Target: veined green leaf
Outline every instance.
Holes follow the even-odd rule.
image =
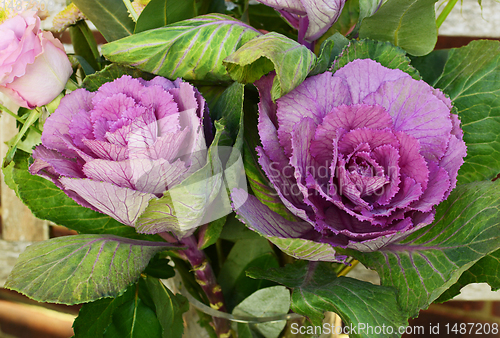
[[[268,279],[282,284],[293,289],[292,298],[292,311],[307,316],[311,321],[313,325],[321,326],[325,311],[332,311],[339,314],[346,326],[360,328],[361,325],[375,327],[389,326],[393,329],[392,334],[388,329],[386,337],[399,337],[398,328],[407,326],[407,317],[398,304],[396,290],[390,287],[380,286],[350,278],[337,276],[329,263],[308,263],[304,261],[297,261],[296,263],[287,265],[283,268],[265,270],[257,268],[251,269],[246,273],[253,278]],[[370,338],[375,336],[367,330],[358,330],[349,333],[349,337],[356,338]]]
[[[484,41],[474,41],[467,46],[450,50],[443,72],[436,82],[435,87],[439,88],[449,95],[458,112],[461,122],[461,126],[464,132],[464,140],[467,146],[467,156],[464,164],[459,171],[458,182],[462,183],[494,179],[500,172],[500,83],[498,79],[500,75],[500,42],[483,40]]]
[[[161,28],[150,30],[107,44],[102,47],[102,52],[110,61],[130,65],[145,71],[172,79],[181,77],[187,80],[230,81],[231,79],[221,61],[248,41],[262,34],[250,26],[228,16],[220,14],[202,16],[172,24]]]
[[[235,80],[242,83],[253,83],[274,69],[277,75],[274,79],[271,91],[273,101],[289,92],[304,81],[310,70],[314,67],[316,60],[316,56],[309,49],[293,40],[275,32],[271,32],[250,41],[245,44],[234,53],[230,55],[223,61],[231,77]]]
[[[500,289],[500,250],[498,250],[484,257],[478,261],[468,270],[461,275],[457,283],[452,286],[438,298],[437,302],[444,302],[453,298],[459,294],[461,289],[465,286],[472,283],[488,283],[490,286],[492,291],[496,291]]]
[[[162,329],[162,338],[181,338],[184,330],[182,314],[189,309],[189,304],[186,298],[180,294],[174,295],[169,289],[165,287],[161,281],[156,278],[145,276],[144,281],[154,303],[157,317]]]
[[[130,17],[126,7],[122,0],[71,0],[80,10],[96,27],[108,42],[123,38],[133,34],[135,24]]]
[[[290,298],[290,291],[285,287],[280,285],[261,289],[255,292],[245,299],[234,308],[232,313],[236,315],[255,317],[265,317],[270,316],[285,315],[289,312],[291,299]],[[278,338],[278,337],[286,324],[286,320],[256,324],[252,328],[267,338]],[[238,330],[249,331],[239,327]]]
[[[20,256],[5,284],[6,288],[20,292],[37,301],[70,304],[76,304],[88,302],[107,297],[115,297],[123,293],[128,285],[136,281],[150,260],[157,252],[170,249],[175,246],[165,242],[155,242],[134,240],[110,235],[76,235],[67,237],[61,237],[33,244],[28,247]]]
[[[135,34],[144,31],[161,27],[183,20],[193,18],[196,14],[195,0],[184,0],[180,1],[172,0],[151,0],[144,9],[138,19],[135,29]]]
[[[461,275],[480,259],[500,248],[500,220],[498,216],[500,209],[500,182],[489,182],[485,181],[459,185],[452,193],[448,199],[440,204],[437,210],[435,223],[417,231],[401,242],[396,244],[391,244],[375,252],[365,253],[350,250],[346,252],[359,260],[366,266],[377,271],[380,276],[382,285],[395,287],[398,291],[398,298],[400,306],[411,316],[416,316],[419,310],[426,308],[444,292],[450,287],[455,284]]]
[[[111,234],[131,238],[145,240],[154,240],[161,241],[161,237],[157,236],[138,234],[133,227],[124,225],[107,215],[102,214],[81,206],[76,203],[52,182],[39,176],[31,175],[28,169],[27,157],[17,163],[12,169],[12,176],[17,187],[17,193],[21,200],[28,206],[35,216],[42,219],[49,220],[57,224],[65,226],[80,233],[97,234]]]
[[[388,42],[368,40],[359,40],[361,41],[352,40],[350,43],[336,59],[332,67],[332,71],[334,72],[344,66],[348,63],[356,59],[371,59],[379,62],[382,66],[393,69],[399,69],[409,74],[416,80],[420,80],[421,78],[419,73],[415,68],[410,65],[410,59],[406,56],[406,52],[402,49]]]
[[[419,56],[428,54],[433,50],[437,40],[437,33],[435,9],[435,2],[438,0],[387,0],[376,13],[369,17],[364,18],[360,25],[359,36],[361,39],[368,38],[374,40],[388,41],[406,50],[409,54]]]

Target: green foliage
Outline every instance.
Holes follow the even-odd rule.
[[[230,17],[220,14],[213,14],[198,17],[193,19],[179,22],[157,29],[145,31],[123,39],[102,46],[102,52],[110,61],[134,66],[144,71],[174,79],[181,77],[187,80],[222,81],[231,81],[221,61],[248,41],[260,35],[258,31]]]
[[[95,26],[108,42],[109,42],[123,38],[133,34],[135,24],[129,16],[127,9],[122,0],[71,0],[80,10]]]
[[[434,224],[427,226],[411,235],[400,243],[388,245],[378,251],[367,253],[352,251],[347,251],[366,266],[377,271],[380,276],[382,285],[395,287],[398,291],[398,301],[403,310],[413,317],[417,315],[419,310],[426,308],[451,286],[455,284],[462,274],[466,271],[476,262],[485,256],[499,249],[500,224],[498,216],[500,205],[500,197],[499,182],[476,182],[458,186],[452,193],[448,199],[440,204],[437,210]]]
[[[17,188],[16,190],[20,198],[38,218],[49,220],[57,224],[65,226],[80,233],[95,234],[111,234],[136,239],[161,241],[160,237],[156,235],[146,235],[138,234],[134,228],[122,224],[109,216],[102,214],[81,206],[76,203],[52,182],[39,176],[31,175],[28,170],[27,158],[17,158],[15,166],[7,168],[12,171],[8,176],[12,177]]]
[[[285,286],[274,286],[272,287],[264,288],[257,291],[245,299],[234,308],[232,314],[237,315],[251,317],[265,317],[285,315],[289,312],[291,299],[290,298],[290,292]],[[238,333],[242,332],[245,335],[251,337],[251,333],[248,335],[250,328],[262,334],[266,338],[278,338],[281,332],[286,325],[285,319],[280,321],[277,321],[252,325],[247,324],[243,325],[238,325]]]
[[[440,50],[435,50],[425,56],[419,57],[411,57],[411,65],[417,69],[422,77],[422,81],[423,80],[432,86],[435,86],[436,81],[437,81],[443,72],[445,65],[449,55],[449,50],[445,49]]]
[[[172,248],[171,244],[164,242],[138,241],[110,235],[77,235],[68,237],[60,237],[30,245],[20,256],[6,282],[4,287],[20,292],[37,301],[67,304],[79,304],[107,297],[114,297],[123,293],[128,285],[135,282],[147,265],[150,259],[158,252]]]
[[[449,300],[458,295],[463,287],[471,283],[488,283],[493,291],[500,289],[500,250],[498,250],[488,255],[487,255],[478,261],[468,270],[461,275],[458,281],[442,294],[435,302],[444,302]]]
[[[100,56],[97,48],[97,44],[90,29],[85,21],[82,20],[77,22],[74,26],[69,27],[70,36],[74,50],[76,56],[79,56],[85,60],[91,68],[92,71],[90,73],[84,69],[86,75],[92,74],[94,72],[101,69],[100,68],[99,60]]]
[[[359,324],[369,325],[373,327],[392,326],[395,333],[400,326],[404,327],[408,325],[406,316],[397,302],[397,294],[395,289],[389,287],[379,286],[346,277],[338,277],[332,268],[331,264],[313,262],[297,261],[296,263],[287,265],[283,268],[275,269],[251,269],[247,274],[254,278],[265,278],[282,284],[293,289],[291,309],[295,312],[307,316],[311,321],[313,325],[321,326],[325,311],[332,311],[338,314],[347,326],[355,326],[359,328]],[[360,330],[349,335],[353,338],[364,337],[374,337],[367,332]],[[399,337],[398,333],[385,336],[387,337]]]
[[[180,21],[192,18],[196,16],[195,0],[185,0],[181,1],[171,0],[151,0],[142,12],[137,21],[134,34],[144,31],[161,27]]]
[[[433,50],[437,40],[437,33],[435,9],[434,10],[436,0],[387,0],[376,13],[369,17],[364,18],[360,25],[359,36],[362,39],[368,38],[374,40],[388,41],[395,45],[405,49],[409,54],[419,56],[428,54]],[[367,14],[372,10],[374,3],[367,6]]]
[[[135,68],[124,66],[117,64],[111,64],[106,66],[103,70],[93,74],[85,77],[82,86],[87,90],[92,92],[97,90],[104,84],[112,81],[119,78],[124,75],[129,75],[135,78],[142,78],[146,80],[150,80],[155,76],[149,73],[143,72]]]
[[[382,66],[393,69],[399,69],[407,73],[417,80],[421,79],[419,72],[415,68],[410,65],[410,59],[406,56],[406,52],[402,49],[388,42],[375,41],[371,40],[365,40],[357,41],[353,40],[336,59],[332,67],[332,71],[334,72],[344,66],[348,63],[356,59],[371,59],[379,62]]]
[[[251,267],[261,267],[265,268],[278,267],[278,262],[270,245],[264,238],[260,237],[256,239],[249,239],[237,241],[231,250],[226,260],[222,266],[218,279],[224,293],[227,304],[230,309],[257,290],[273,284],[266,281],[258,280],[254,280],[246,277],[245,271]]]
[[[274,69],[276,73],[271,91],[272,97],[274,101],[292,90],[304,80],[316,62],[316,56],[306,47],[278,33],[272,32],[256,38],[246,43],[234,53],[224,59],[224,63],[230,76],[236,81],[243,83],[252,83],[259,79]]]
[[[332,65],[335,59],[349,43],[350,41],[341,34],[337,32],[322,42],[320,49],[320,53],[318,58],[316,64],[309,74],[311,76],[323,73],[329,69]]]
[[[494,179],[500,172],[500,83],[498,79],[500,75],[500,42],[494,41],[481,40],[472,42],[464,47],[450,50],[443,72],[436,82],[435,86],[443,90],[451,99],[458,112],[461,122],[461,126],[464,132],[464,140],[467,145],[467,157],[459,172],[458,182],[463,183]]]
[[[179,294],[175,295],[167,288],[162,283],[160,280],[148,276],[144,278],[146,286],[154,303],[156,315],[161,326],[163,338],[181,338],[183,333],[184,328],[182,314],[189,309],[189,304],[186,298]],[[144,335],[141,337],[154,337],[152,336]]]

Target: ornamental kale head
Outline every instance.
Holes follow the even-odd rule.
[[[191,85],[179,79],[173,82],[159,76],[149,81],[123,76],[115,81],[103,84],[95,93],[81,88],[64,97],[56,111],[45,121],[41,144],[33,152],[34,162],[30,168],[31,173],[41,175],[50,179],[78,204],[109,215],[124,224],[134,226],[150,201],[158,199],[167,191],[178,185],[187,177],[204,166],[207,160],[207,138],[211,138],[211,130],[206,103],[200,93]],[[140,232],[153,233],[175,229],[167,227],[140,228]],[[173,212],[174,206],[165,204],[166,211]],[[191,228],[182,230],[195,230]]]
[[[466,154],[466,149],[457,115],[451,113],[452,103],[443,93],[397,69],[389,69],[372,60],[353,60],[335,73],[328,72],[308,78],[293,91],[272,103],[270,93],[273,76],[264,77],[257,82],[261,100],[259,107],[259,130],[262,146],[257,148],[260,165],[285,206],[298,221],[291,222],[272,211],[252,197],[236,211],[249,227],[267,236],[279,238],[297,238],[363,251],[373,251],[399,240],[433,221],[436,205],[445,200],[456,185],[458,171]],[[309,260],[334,260],[333,257],[317,257],[310,255]],[[245,193],[235,190],[233,198],[238,201]]]

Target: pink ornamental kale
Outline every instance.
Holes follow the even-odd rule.
[[[134,226],[150,200],[163,196],[163,192],[175,186],[206,163],[206,147],[205,134],[210,132],[207,106],[204,99],[195,88],[179,79],[173,82],[159,76],[150,81],[124,76],[114,81],[104,84],[95,92],[78,89],[62,99],[59,107],[45,122],[41,145],[33,151],[34,162],[30,168],[31,173],[48,177],[69,196],[81,205],[109,215],[124,224]]]
[[[340,15],[345,2],[345,0],[256,0],[277,10],[293,27],[299,30],[299,41],[306,40],[310,42],[316,40],[320,37],[336,22]]]
[[[262,144],[257,150],[260,157],[259,162],[287,209],[302,221],[294,222],[287,220],[273,212],[252,196],[237,212],[249,227],[267,236],[283,238],[300,238],[362,251],[373,251],[399,240],[433,221],[435,212],[434,206],[445,200],[456,185],[458,171],[466,154],[466,149],[457,115],[451,113],[451,101],[441,92],[397,69],[387,69],[371,59],[352,61],[333,74],[328,72],[307,79],[293,91],[273,103],[270,95],[272,76],[264,77],[256,83],[261,97],[259,123],[259,132]],[[236,202],[243,199],[244,192],[238,191],[232,195]],[[307,257],[313,260],[332,260],[332,257]]]

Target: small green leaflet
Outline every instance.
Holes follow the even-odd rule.
[[[252,83],[259,79],[274,69],[277,75],[274,80],[271,91],[272,99],[275,100],[289,92],[302,83],[310,71],[314,67],[316,60],[316,56],[308,48],[278,33],[272,32],[249,41],[245,44],[234,53],[230,55],[223,61],[230,76],[235,80],[242,83]]]

